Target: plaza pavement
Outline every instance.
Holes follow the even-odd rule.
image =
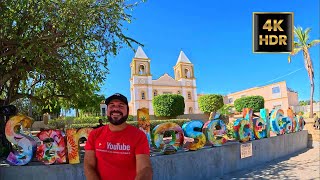
[[[284,180],[282,179],[316,180],[320,180],[320,142],[313,141],[313,148],[309,148],[286,157],[278,159],[256,167],[256,168],[240,171],[235,172],[224,176],[224,177],[218,179],[279,179]]]

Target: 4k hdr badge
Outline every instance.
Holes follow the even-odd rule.
[[[289,12],[253,12],[253,53],[288,53],[292,52],[293,48],[293,13]]]

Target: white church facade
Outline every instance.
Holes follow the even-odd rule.
[[[129,103],[130,115],[137,116],[137,110],[141,108],[148,108],[150,115],[154,115],[154,112],[152,104],[152,100],[155,96],[163,94],[179,94],[183,96],[185,101],[185,110],[184,114],[199,114],[203,113],[199,109],[198,104],[198,100],[196,84],[196,79],[194,75],[194,66],[184,53],[182,50],[180,53],[177,62],[173,68],[174,72],[174,78],[170,76],[166,73],[157,79],[153,79],[151,72],[151,67],[150,63],[151,61],[140,46],[139,46],[131,63],[130,64],[131,73],[130,84],[130,90],[131,100]]]

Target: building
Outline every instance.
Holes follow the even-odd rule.
[[[185,100],[185,110],[184,114],[189,115],[199,115],[204,113],[199,110],[198,102],[198,98],[205,94],[197,94],[196,79],[194,75],[194,66],[182,50],[179,55],[176,63],[173,67],[174,74],[174,78],[165,73],[157,79],[153,79],[151,71],[151,60],[145,53],[141,47],[139,46],[131,63],[130,64],[131,75],[130,80],[130,93],[131,99],[129,103],[129,114],[135,116],[137,115],[137,110],[141,108],[148,108],[150,115],[154,115],[154,112],[152,104],[152,100],[155,96],[163,94],[181,94]],[[298,97],[298,93],[288,88],[285,81],[280,82],[260,87],[256,87],[233,93],[224,96],[224,104],[228,104],[233,105],[235,100],[242,97],[259,95],[263,97],[265,101],[265,108],[270,110],[277,107],[283,109],[286,115],[286,110],[290,107],[294,109],[299,104]],[[106,105],[102,101],[100,105],[101,109],[101,115],[105,115]]]
[[[194,75],[194,66],[184,53],[182,50],[180,53],[177,62],[173,68],[174,72],[174,78],[166,73],[157,79],[153,79],[151,71],[151,62],[150,58],[146,55],[142,48],[139,46],[131,63],[130,64],[131,73],[130,84],[131,101],[129,102],[130,115],[136,116],[138,109],[143,108],[148,108],[150,115],[154,115],[154,112],[152,104],[152,100],[155,96],[163,94],[180,94],[184,97],[185,101],[185,114],[197,114],[201,113],[198,107],[198,103],[196,83],[196,79]]]
[[[284,81],[276,83],[260,87],[256,87],[237,92],[229,94],[228,95],[224,97],[224,103],[233,105],[235,100],[242,97],[249,96],[259,95],[263,97],[264,97],[265,103],[264,105],[266,109],[269,109],[269,111],[274,108],[280,108],[285,111],[285,115],[286,114],[286,110],[290,107],[291,108],[296,106],[299,104],[298,97],[298,93],[288,88],[285,81]]]

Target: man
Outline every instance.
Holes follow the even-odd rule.
[[[104,126],[103,124],[103,120],[101,119],[99,119],[99,125],[98,125],[94,128],[98,128]]]
[[[314,127],[315,129],[319,129],[320,125],[319,119],[316,113],[313,114],[314,123]]]
[[[89,135],[85,148],[84,169],[85,175],[88,180],[96,180],[100,179],[105,180],[113,179],[122,180],[147,180],[152,179],[152,169],[150,159],[150,154],[149,145],[146,136],[142,131],[135,127],[126,123],[129,110],[127,98],[119,93],[117,93],[107,98],[105,102],[107,106],[107,115],[109,124],[97,129],[94,129]]]

